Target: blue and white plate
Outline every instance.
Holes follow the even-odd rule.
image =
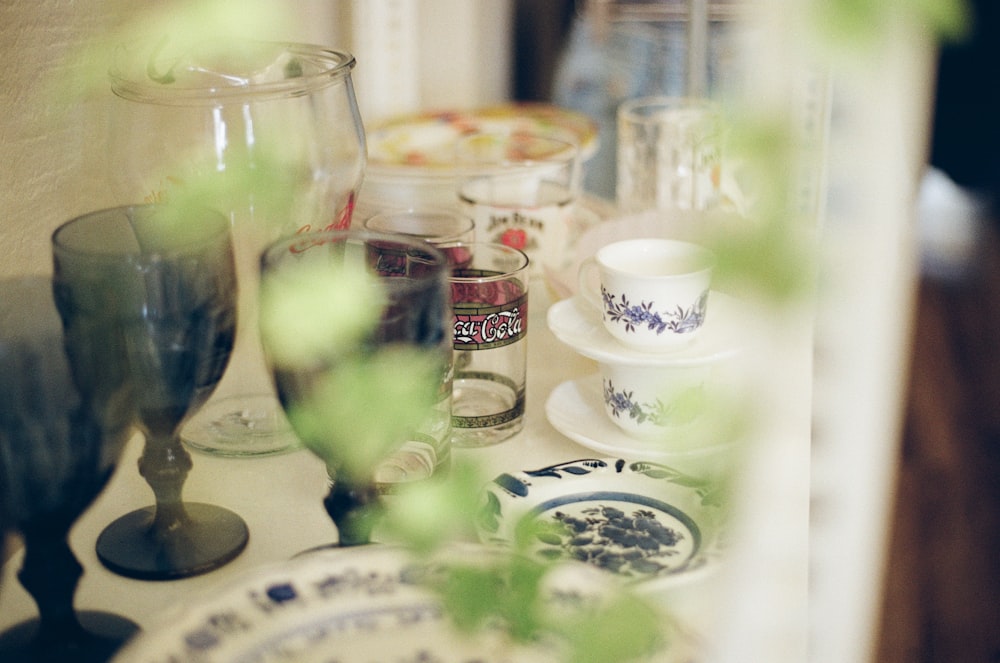
[[[284,562],[257,569],[239,580],[200,596],[188,597],[158,624],[140,634],[121,651],[113,663],[145,663],[153,661],[195,661],[199,663],[293,662],[298,663],[368,663],[372,661],[433,661],[437,663],[500,662],[515,663],[558,660],[558,642],[514,643],[501,628],[486,628],[469,634],[455,627],[437,594],[429,588],[443,566],[457,559],[465,564],[487,561],[497,550],[474,543],[445,549],[439,558],[420,561],[399,547],[374,544],[367,546],[320,549]],[[560,614],[579,609],[585,612],[614,589],[603,574],[580,563],[558,567],[542,588],[542,598]],[[651,661],[670,663],[691,660],[699,644],[696,637],[678,627],[664,650],[652,655]]]
[[[495,543],[511,543],[527,534],[533,553],[545,558],[581,560],[653,592],[697,578],[714,569],[721,556],[722,529],[725,516],[725,492],[720,482],[696,477],[659,462],[613,458],[594,458],[569,461],[544,468],[499,474],[487,487],[478,523],[480,540]]]

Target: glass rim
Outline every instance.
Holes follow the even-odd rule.
[[[124,257],[128,258],[131,262],[152,263],[179,255],[192,247],[205,246],[207,240],[214,240],[230,233],[230,223],[225,215],[211,208],[201,207],[198,211],[215,216],[221,221],[218,230],[206,234],[168,249],[154,252],[143,252],[141,248],[126,252],[115,252],[98,249],[89,249],[73,246],[65,241],[64,235],[71,228],[86,220],[113,215],[120,215],[129,220],[135,212],[168,209],[167,205],[151,203],[108,207],[80,214],[58,225],[50,234],[50,242],[54,252],[100,261],[118,260]]]
[[[466,233],[474,231],[475,227],[474,219],[459,210],[443,206],[425,206],[414,205],[406,207],[395,207],[379,210],[362,221],[362,227],[366,232],[397,234],[424,239],[438,245],[445,242],[449,244],[462,241],[457,238]],[[396,231],[375,227],[371,225],[387,219],[398,217],[424,219],[431,220],[441,218],[461,220],[461,227],[456,227],[445,233],[440,233],[434,236],[428,236],[402,231]]]
[[[430,276],[435,277],[440,273],[447,274],[451,266],[445,254],[435,246],[418,237],[395,233],[376,232],[355,228],[342,229],[320,230],[286,235],[266,245],[259,254],[259,269],[263,273],[265,269],[290,252],[301,254],[313,248],[339,242],[353,242],[367,245],[372,241],[405,246],[413,250],[432,257],[434,262],[429,265],[436,268]],[[295,244],[302,244],[301,250],[295,251]]]
[[[348,78],[356,63],[354,56],[346,51],[307,43],[257,40],[247,40],[242,43],[279,47],[296,56],[320,64],[319,70],[280,80],[229,86],[207,85],[172,85],[168,82],[160,82],[151,77],[149,67],[142,67],[143,76],[139,77],[127,74],[117,59],[108,69],[112,92],[120,98],[137,102],[170,106],[219,105],[235,102],[259,101],[300,95],[332,85]],[[128,45],[122,43],[116,50],[116,58],[120,59]]]
[[[482,248],[507,254],[518,259],[518,263],[516,267],[503,272],[494,273],[478,276],[463,276],[452,273],[449,277],[450,281],[456,283],[478,283],[516,278],[527,271],[530,265],[529,256],[522,250],[497,242],[482,241],[464,242],[459,241],[440,244],[435,246],[443,250],[448,250],[466,247],[470,248],[474,256],[476,249]]]
[[[658,111],[687,108],[702,109],[714,112],[719,112],[719,105],[712,100],[703,97],[687,96],[654,95],[632,98],[624,101],[618,106],[617,115],[619,119],[625,119],[636,124],[660,120],[655,114],[643,112],[639,109],[645,107],[654,108]]]

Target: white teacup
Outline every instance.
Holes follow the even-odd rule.
[[[645,439],[662,437],[684,429],[695,423],[704,413],[706,394],[712,370],[709,365],[685,366],[644,366],[600,363],[600,371],[605,412],[614,424],[633,437]]]
[[[610,334],[623,344],[641,351],[660,352],[673,350],[692,340],[704,324],[715,257],[711,251],[700,245],[678,240],[645,238],[619,241],[600,248],[595,255],[583,261],[578,274],[578,291],[583,299],[600,310],[604,326]],[[599,275],[599,282],[595,284],[593,276],[595,270]]]

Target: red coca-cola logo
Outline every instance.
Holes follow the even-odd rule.
[[[526,297],[511,306],[496,310],[483,311],[479,310],[469,312],[456,308],[454,318],[453,336],[455,348],[464,350],[485,349],[504,346],[519,341],[527,332],[527,302]]]
[[[350,227],[355,204],[354,193],[349,195],[347,203],[343,210],[335,217],[333,221],[319,231],[343,230]],[[305,239],[300,242],[293,243],[289,248],[290,253],[301,253],[315,246],[321,245],[325,242],[321,239]],[[305,224],[298,229],[295,234],[307,234],[313,232],[312,224]]]

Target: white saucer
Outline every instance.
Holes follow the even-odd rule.
[[[553,389],[546,402],[546,415],[549,422],[562,434],[586,448],[608,454],[668,462],[687,468],[713,469],[721,462],[725,463],[735,446],[733,442],[705,444],[706,435],[713,422],[707,422],[704,428],[695,423],[678,429],[662,438],[647,440],[630,436],[610,420],[604,409],[601,379],[597,374],[583,378],[564,382]]]
[[[621,343],[607,332],[600,318],[600,314],[578,296],[557,302],[550,306],[547,316],[548,326],[558,339],[582,355],[601,362],[622,365],[663,366],[692,366],[712,363],[735,356],[741,347],[739,333],[743,327],[740,323],[740,303],[733,297],[713,290],[709,296],[705,322],[698,335],[685,345],[669,352],[655,353],[633,349]]]

